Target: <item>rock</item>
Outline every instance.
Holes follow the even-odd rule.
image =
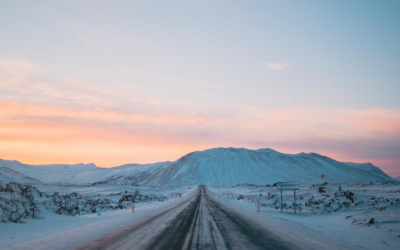
[[[353,204],[354,202],[354,193],[350,191],[346,191],[345,193],[344,191],[344,196],[348,199],[352,201]]]
[[[137,202],[148,202],[153,200],[164,201],[167,197],[156,195],[142,195],[137,191],[133,194],[125,193],[111,194],[111,196],[116,195],[121,197],[117,203],[107,198],[98,195],[94,196],[83,196],[74,192],[69,194],[61,195],[57,192],[51,195],[44,194],[34,187],[27,185],[23,185],[11,182],[4,186],[0,185],[0,191],[9,194],[0,198],[0,222],[4,222],[23,223],[25,219],[41,217],[39,207],[58,214],[73,216],[85,214],[96,213],[100,216],[103,211],[130,208],[132,201]]]
[[[349,208],[350,206],[350,202],[348,202],[344,201],[343,204],[344,207]]]
[[[378,222],[373,218],[371,218],[368,223],[369,223],[369,225],[375,224]]]

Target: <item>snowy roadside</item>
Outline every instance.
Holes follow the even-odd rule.
[[[234,210],[244,215],[250,219],[287,240],[294,243],[302,249],[400,249],[399,227],[400,225],[399,210],[397,205],[392,206],[385,210],[366,208],[355,208],[339,210],[338,212],[326,212],[318,211],[317,206],[311,206],[301,212],[294,214],[293,210],[286,209],[282,214],[279,209],[267,206],[260,206],[260,213],[257,212],[257,198],[260,197],[260,203],[266,203],[266,193],[277,189],[272,187],[252,186],[239,186],[235,187],[212,187],[208,189],[213,193],[214,199],[225,204]],[[375,197],[382,196],[373,200],[385,199],[392,195],[398,196],[398,192],[399,186],[383,187],[375,185],[369,187],[361,186],[358,191],[356,187],[351,187],[356,194],[355,197],[361,200],[366,198],[361,196],[361,192]],[[307,193],[318,198],[320,194],[309,189],[305,189],[303,193]],[[368,220],[372,217],[378,218],[378,224],[368,225]],[[242,194],[249,197],[255,197],[252,199],[237,199]],[[226,198],[226,193],[231,193],[235,198]],[[377,203],[377,206],[387,206],[387,204],[383,204]]]
[[[47,212],[42,215],[46,219],[29,219],[25,224],[11,223],[0,223],[0,249],[68,249],[128,224],[147,216],[168,209],[184,200],[192,198],[196,194],[197,188],[185,189],[186,193],[180,198],[171,198],[163,202],[156,201],[149,203],[137,203],[135,206],[135,213],[132,213],[131,209],[113,210],[102,212],[100,216],[96,213],[87,215],[71,216],[60,215],[49,212]]]

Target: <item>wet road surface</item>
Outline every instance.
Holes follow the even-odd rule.
[[[293,245],[285,241],[280,237],[252,222],[242,215],[234,211],[227,206],[218,202],[208,194],[204,186],[200,186],[196,196],[191,199],[184,201],[172,208],[157,214],[147,217],[88,242],[76,248],[80,250],[83,249],[152,249],[156,250],[167,249],[243,249],[249,250],[256,249],[296,249]]]

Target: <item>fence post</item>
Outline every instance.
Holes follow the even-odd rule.
[[[281,212],[282,214],[283,206],[282,199],[283,201],[282,196],[282,189],[281,192]]]
[[[134,213],[134,202],[132,202],[132,213]]]
[[[258,201],[258,212],[260,212],[259,203],[259,198]]]
[[[294,190],[294,203],[295,209],[295,213],[296,215],[296,210],[297,206],[296,201],[296,190]]]

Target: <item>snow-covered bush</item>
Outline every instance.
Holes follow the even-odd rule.
[[[126,191],[123,193],[111,194],[106,197],[98,196],[84,196],[75,192],[68,194],[61,195],[57,192],[51,195],[40,192],[37,188],[27,185],[23,185],[12,182],[4,186],[0,185],[0,222],[11,222],[18,223],[23,222],[23,219],[36,218],[42,210],[47,210],[62,215],[76,216],[86,214],[98,213],[111,210],[130,208],[132,203],[156,201],[163,201],[167,199],[165,196],[147,195],[142,195],[139,191],[131,192]]]

